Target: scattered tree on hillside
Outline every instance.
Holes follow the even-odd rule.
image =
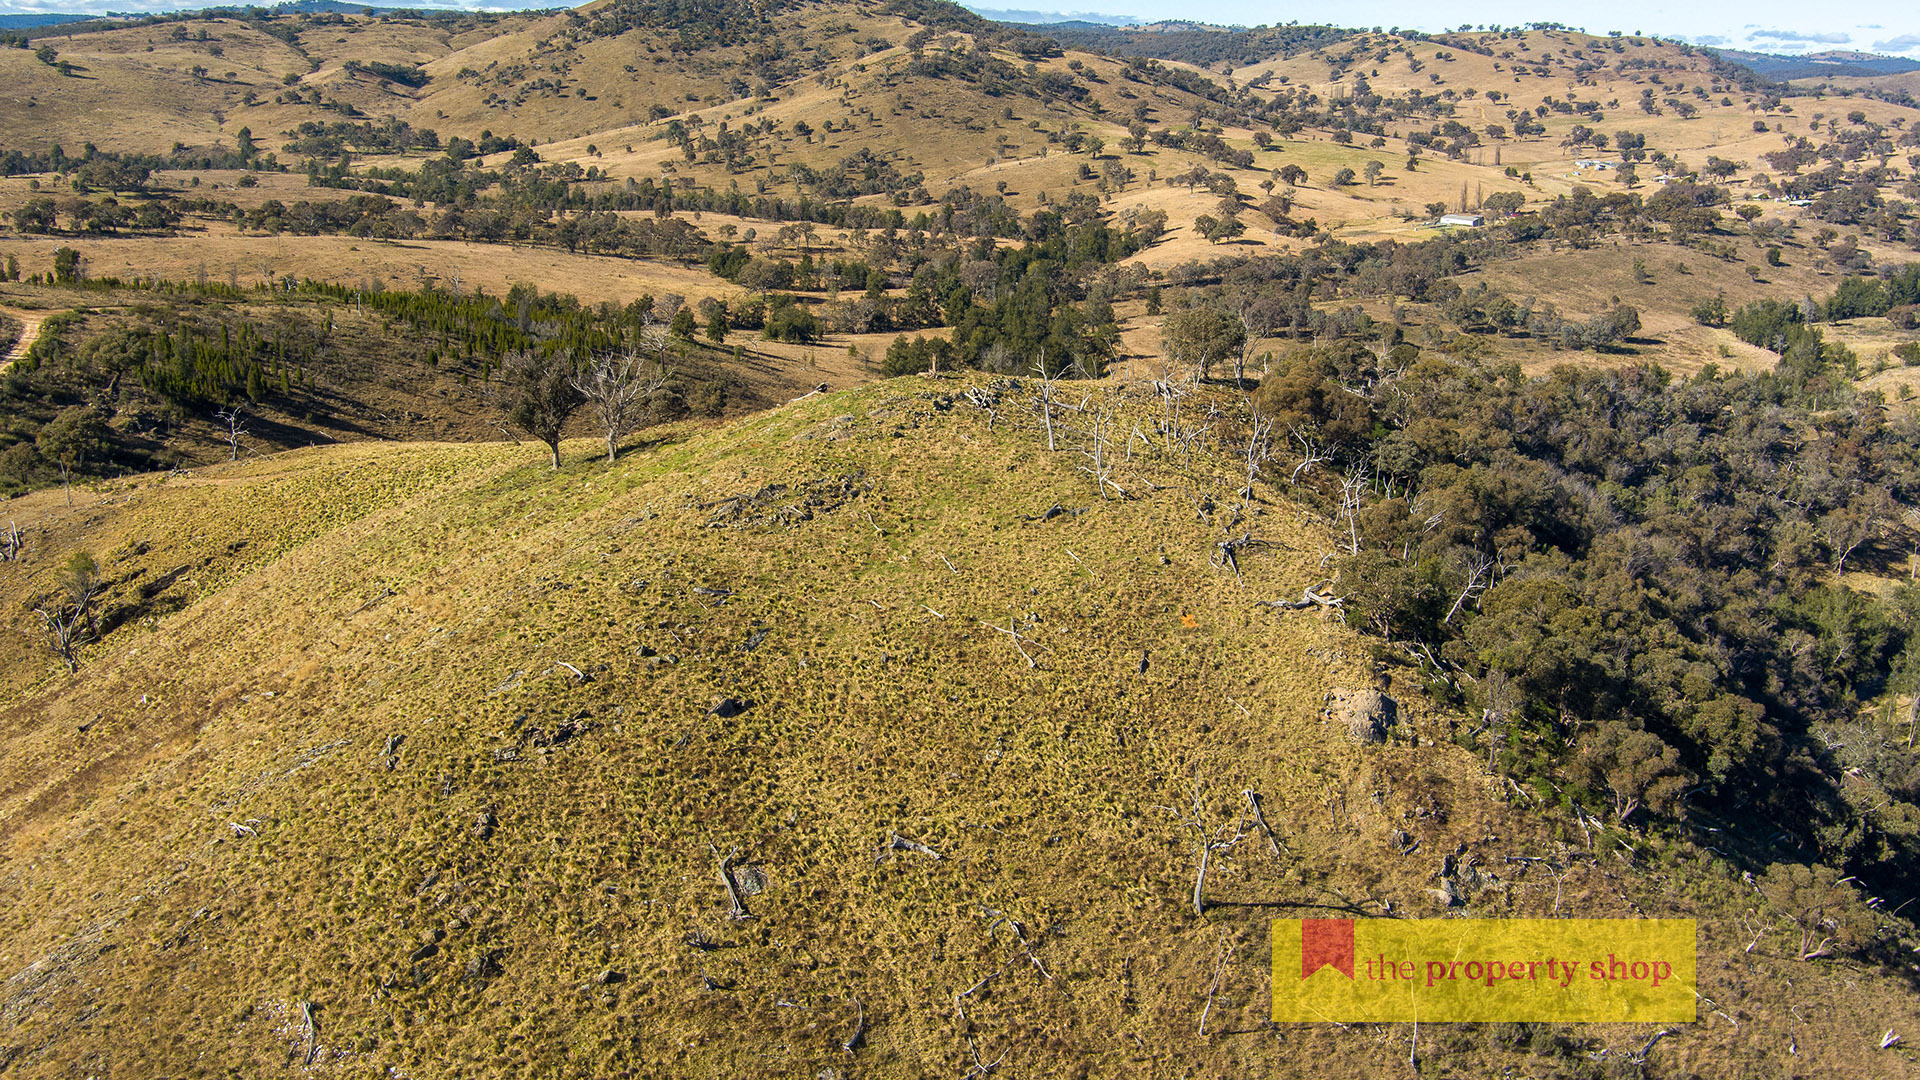
[[[1774,863],[1761,878],[1760,889],[1768,904],[1787,918],[1797,933],[1795,955],[1803,960],[1831,955],[1837,947],[1851,947],[1871,932],[1871,920],[1854,887],[1828,866]]]
[[[56,282],[60,284],[76,284],[83,280],[83,271],[84,259],[76,249],[69,247],[60,247],[54,254],[54,274]]]
[[[93,405],[80,405],[64,409],[38,433],[35,444],[41,457],[57,465],[63,484],[67,489],[67,503],[71,505],[71,477],[75,470],[84,470],[88,462],[104,461],[111,452],[112,434],[107,425],[105,410]]]
[[[216,412],[215,417],[225,428],[222,436],[229,444],[231,461],[237,460],[242,438],[251,433],[243,424],[243,411],[239,406],[235,406]]]
[[[60,579],[60,591],[53,599],[35,608],[35,612],[42,620],[51,646],[71,673],[77,671],[77,648],[98,635],[98,622],[94,602],[101,587],[97,562],[88,552],[78,551],[70,558]]]
[[[1195,218],[1195,229],[1213,244],[1239,237],[1245,233],[1245,224],[1238,217],[1232,216],[1215,217],[1203,214]]]
[[[1610,795],[1616,821],[1626,823],[1643,805],[1662,815],[1671,813],[1692,777],[1680,766],[1678,751],[1650,732],[1633,729],[1622,722],[1607,721],[1583,745],[1572,772],[1576,779],[1592,790]]]
[[[1848,558],[1861,546],[1873,538],[1879,531],[1882,523],[1893,518],[1896,513],[1892,501],[1883,488],[1868,487],[1844,505],[1822,516],[1818,523],[1818,531],[1832,558],[1836,575],[1844,575]]]
[[[501,401],[509,423],[549,446],[555,470],[560,466],[559,444],[566,424],[586,400],[574,384],[574,364],[572,354],[564,351],[545,352],[537,348],[510,353],[502,363],[503,384]]]
[[[645,329],[636,345],[621,352],[609,351],[596,356],[583,373],[572,379],[572,386],[585,400],[585,404],[606,437],[608,464],[614,461],[619,441],[642,423],[652,401],[670,382],[674,373],[663,363],[668,344],[657,328],[649,326]]]
[[[1212,366],[1226,358],[1238,356],[1246,331],[1239,318],[1232,313],[1212,305],[1198,305],[1170,313],[1163,324],[1162,333],[1163,350],[1172,364],[1192,369],[1196,380],[1211,378]]]

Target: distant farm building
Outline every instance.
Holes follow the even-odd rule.
[[[1442,216],[1439,220],[1440,226],[1482,227],[1484,223],[1484,215],[1477,213],[1450,213]]]
[[[1617,163],[1608,160],[1592,159],[1580,159],[1575,161],[1576,169],[1585,170],[1589,169],[1600,170],[1610,170],[1617,167]]]

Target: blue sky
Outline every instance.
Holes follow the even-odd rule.
[[[1517,25],[1536,20],[1559,22],[1597,32],[1616,30],[1676,37],[1706,45],[1790,54],[1833,49],[1853,49],[1920,58],[1920,7],[1890,0],[1847,3],[1837,18],[1825,6],[1782,0],[1677,3],[1666,0],[1612,0],[1606,4],[1563,0],[1350,0],[1337,6],[1287,6],[1241,0],[1084,0],[1060,6],[1032,0],[977,0],[968,6],[1007,9],[1089,11],[1147,19],[1174,18],[1247,25],[1267,23],[1330,21],[1349,26],[1397,26],[1433,31],[1468,23]],[[155,11],[208,6],[207,0],[0,0],[2,12],[103,12],[110,9]],[[431,0],[435,5],[493,9],[527,6],[529,0]],[[408,0],[374,0],[399,4]]]
[[[1839,16],[1823,5],[1777,0],[1678,3],[1661,0],[1612,0],[1606,4],[1563,0],[1349,0],[1336,6],[1287,6],[1241,0],[1103,0],[1072,5],[1070,9],[1151,19],[1176,18],[1245,25],[1326,21],[1349,26],[1403,27],[1430,31],[1448,29],[1467,23],[1517,25],[1535,21],[1559,22],[1598,33],[1615,30],[1681,38],[1700,44],[1787,54],[1844,49],[1920,57],[1920,6],[1877,0],[1844,4]],[[1043,3],[997,3],[981,0],[968,6],[1056,10]]]

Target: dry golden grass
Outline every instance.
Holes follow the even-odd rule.
[[[199,128],[133,107],[101,130],[102,146],[125,142],[126,133],[187,132],[187,142],[222,140],[248,122],[265,144],[316,109],[269,103],[287,64],[297,67],[301,86],[453,135],[488,127],[540,140],[543,158],[599,167],[614,179],[668,176],[718,187],[751,182],[781,192],[786,163],[826,167],[864,147],[924,175],[935,193],[955,184],[997,189],[1022,212],[1091,182],[1076,177],[1086,158],[1045,142],[1045,132],[1077,129],[1098,135],[1137,178],[1106,203],[1113,212],[1164,210],[1169,234],[1133,260],[1158,271],[1231,253],[1297,250],[1305,241],[1275,238],[1264,215],[1249,209],[1244,237],[1221,246],[1199,237],[1192,220],[1214,210],[1214,195],[1171,185],[1166,178],[1209,160],[1177,151],[1119,154],[1120,119],[1145,100],[1157,126],[1180,123],[1192,104],[1182,93],[1158,90],[1128,101],[1117,61],[1078,55],[1104,113],[1021,97],[987,98],[965,85],[902,74],[910,25],[897,18],[826,7],[781,16],[783,27],[827,66],[758,100],[730,98],[725,90],[738,50],[664,63],[661,43],[646,34],[562,46],[566,16],[515,17],[493,24],[439,24],[360,18],[303,35],[304,60],[277,41],[229,20],[205,24],[241,76],[231,83],[187,79],[180,72],[207,58],[207,45],[153,28],[74,37],[68,48],[102,91],[209,113]],[[1478,129],[1552,96],[1602,100],[1601,131],[1633,130],[1697,163],[1709,150],[1746,163],[1736,195],[1765,153],[1825,108],[1761,114],[1739,93],[1710,95],[1697,119],[1642,115],[1635,103],[1651,72],[1614,70],[1621,58],[1660,64],[1663,96],[1705,79],[1703,61],[1647,39],[1627,39],[1618,57],[1587,34],[1535,31],[1494,45],[1516,55],[1503,61],[1428,42],[1406,43],[1422,69],[1397,52],[1330,81],[1325,54],[1306,54],[1232,73],[1237,85],[1267,74],[1275,84],[1338,97],[1363,73],[1379,93],[1452,91],[1456,117]],[[739,293],[699,268],[451,242],[248,236],[220,222],[180,238],[8,238],[29,272],[46,269],[57,246],[79,245],[95,274],[250,282],[287,273],[401,288],[458,283],[495,292],[523,280],[599,302],[672,292],[693,300]],[[1465,162],[1423,156],[1418,169],[1406,169],[1407,130],[1391,130],[1384,146],[1341,145],[1312,130],[1257,152],[1255,168],[1226,171],[1255,204],[1272,169],[1295,163],[1309,171],[1293,211],[1348,241],[1427,239],[1426,206],[1516,190],[1538,202],[1586,186],[1602,192],[1621,190],[1613,177],[1576,170],[1562,136],[1580,118],[1549,111],[1545,136],[1489,141]],[[1649,342],[1638,354],[1686,372],[1706,363],[1764,367],[1772,356],[1692,323],[1688,308],[1708,295],[1823,295],[1833,283],[1802,231],[1788,246],[1788,266],[1744,277],[1762,249],[1738,243],[1742,263],[1726,263],[1663,245],[1590,252],[1537,252],[1487,268],[1486,280],[1517,296],[1532,295],[1583,318],[1618,297],[1640,308]],[[780,123],[776,150],[743,175],[683,159],[640,110],[661,102],[706,125]],[[762,401],[784,400],[808,379],[845,387],[866,374],[844,351],[852,343],[877,357],[890,334],[796,349],[754,343],[746,371]],[[161,174],[159,183],[241,204],[346,197],[352,193],[308,188],[299,174],[260,174],[258,187],[238,188],[239,173]],[[512,108],[484,104],[498,71],[520,64],[588,91],[537,95]],[[346,58],[424,63],[435,79],[417,92],[346,73]],[[778,223],[700,214],[695,222],[711,236],[759,231],[759,253],[798,256],[772,239]],[[1122,369],[1158,356],[1157,324],[1135,317],[1122,331]],[[1498,344],[1532,371],[1564,361],[1616,363],[1619,356],[1571,356],[1516,341]],[[1370,160],[1387,166],[1378,184],[1334,189],[1327,182],[1340,167],[1361,171]],[[850,251],[844,232],[824,227],[815,233],[816,255]],[[27,178],[0,179],[0,211],[28,198]],[[58,77],[16,50],[23,86]],[[1569,74],[1576,49],[1610,64],[1584,79]],[[1878,121],[1908,118],[1911,111],[1876,101],[1856,103]],[[262,104],[240,108],[231,100],[243,85],[264,87]],[[1869,239],[1864,246],[1882,262],[1910,254]],[[892,44],[857,58],[852,42],[871,37]],[[1768,202],[1766,219],[1792,223],[1798,211]],[[1230,144],[1254,149],[1251,130],[1225,129]],[[854,133],[817,131],[851,116],[861,122]],[[1634,260],[1649,265],[1651,283],[1634,281]],[[790,133],[801,119],[817,129],[809,140]],[[1788,130],[1752,133],[1755,117]],[[932,47],[965,47],[965,36],[949,36]],[[1489,105],[1484,93],[1498,88],[1508,99]],[[1066,72],[1068,56],[1040,65]],[[845,20],[852,34],[820,31]],[[415,164],[419,154],[374,161]],[[154,89],[170,78],[183,92]],[[1509,164],[1532,182],[1504,175]]]
[[[1877,1075],[1865,1049],[1884,1026],[1920,1021],[1909,992],[1875,969],[1746,952],[1737,891],[1684,843],[1637,867],[1588,850],[1571,824],[1508,801],[1404,675],[1339,626],[1250,604],[1317,581],[1326,527],[1264,482],[1245,523],[1274,546],[1244,558],[1244,580],[1209,563],[1237,485],[1230,458],[1139,448],[1114,476],[1142,497],[1103,503],[1077,468],[1081,435],[1050,455],[1022,388],[1000,384],[1001,420],[954,402],[955,381],[908,379],[799,403],[716,430],[661,430],[606,469],[581,442],[555,474],[526,446],[341,446],[61,495],[44,491],[9,507],[31,536],[27,561],[0,567],[0,605],[17,615],[78,547],[100,554],[120,623],[69,678],[24,634],[0,644],[0,961],[11,970],[0,1027],[13,1075],[185,1074],[211,1058],[252,1075],[324,1070],[436,1076],[929,1074],[1001,1058],[1010,1074],[1189,1076],[1196,1067],[1265,1075],[1378,1076],[1405,1067],[1408,1031],[1264,1027],[1268,919],[1285,914],[1438,914],[1431,874],[1449,851],[1485,875],[1468,914],[1701,915],[1703,994],[1740,1005],[1738,1030],[1711,1015],[1666,1037],[1656,1060],[1680,1070]],[[1219,861],[1205,918],[1190,912],[1193,836],[1164,807],[1190,807],[1196,781],[1207,817],[1231,823],[1253,787],[1286,846],[1277,858],[1256,836]],[[1585,1052],[1639,1048],[1646,1031],[1598,1025],[1572,1059],[1530,1056],[1471,1029],[1420,1032],[1424,1058],[1467,1074],[1574,1065]],[[1318,712],[1326,689],[1385,678],[1408,711],[1402,742],[1353,747]],[[712,852],[734,850],[765,884],[731,921]],[[1222,940],[1235,944],[1204,1041],[1194,1033]],[[1147,426],[1159,403],[1117,388],[1101,398]],[[1782,979],[1829,1007],[1789,1016]],[[1037,669],[988,625],[1013,617]],[[883,849],[890,832],[930,846],[941,859]],[[1558,879],[1506,855],[1566,859]],[[726,695],[752,703],[727,719],[706,710]],[[1416,855],[1394,853],[1395,828],[1422,841]],[[859,1014],[868,1026],[852,1056],[842,1046]],[[1055,502],[1084,514],[1027,521]],[[959,1014],[953,996],[988,977]]]
[[[1693,915],[1702,919],[1702,992],[1722,1010],[1661,1040],[1652,1062],[1667,1074],[1890,1076],[1915,1064],[1908,1050],[1873,1051],[1883,1028],[1920,1029],[1911,983],[1854,961],[1803,964],[1747,942],[1769,920],[1725,866],[1682,839],[1600,838],[1489,778],[1400,658],[1332,622],[1255,605],[1319,582],[1334,539],[1309,503],[1264,481],[1239,520],[1231,419],[1192,457],[1128,439],[1116,477],[1136,499],[1100,501],[1086,472],[1079,413],[1060,452],[1047,453],[1027,386],[943,377],[862,386],[891,334],[787,347],[732,334],[745,400],[793,403],[725,425],[674,425],[641,433],[610,469],[583,438],[556,474],[530,444],[353,444],[23,498],[5,508],[30,537],[26,560],[1,566],[0,733],[0,1068],[24,1076],[343,1072],[416,1076],[961,1074],[1006,1052],[1005,1075],[1390,1075],[1406,1069],[1408,1030],[1266,1029],[1266,920],[1282,914],[1441,914],[1431,886],[1447,852],[1485,875],[1465,914]],[[22,50],[0,50],[0,79],[36,103],[0,113],[0,146],[86,136],[109,150],[227,142],[246,124],[270,147],[312,107],[238,103],[298,84],[445,134],[513,133],[610,175],[780,186],[786,163],[826,166],[865,146],[926,174],[928,190],[999,184],[1023,212],[1075,188],[1080,163],[1028,125],[1120,135],[1117,64],[1088,57],[1103,115],[911,78],[882,86],[903,49],[852,58],[854,37],[904,41],[912,26],[858,9],[824,6],[791,16],[791,34],[846,18],[856,33],[818,42],[831,86],[809,77],[759,102],[726,97],[737,50],[654,65],[645,35],[580,45],[565,56],[576,91],[502,109],[465,69],[559,63],[564,13],[467,30],[364,18],[302,40],[309,59],[230,21],[210,23],[224,57],[150,27],[54,43],[88,78],[64,81]],[[250,282],[286,274],[387,287],[538,285],[593,301],[737,294],[701,269],[459,242],[249,236],[217,224],[179,238],[18,237],[0,241],[33,274],[73,243],[96,275]],[[1619,298],[1643,312],[1642,356],[1680,371],[1773,361],[1687,315],[1707,295],[1823,295],[1833,285],[1804,246],[1755,284],[1745,266],[1665,245],[1607,246],[1494,261],[1473,278],[1585,318]],[[1406,171],[1404,130],[1378,148],[1289,139],[1232,176],[1255,201],[1267,170],[1297,162],[1311,174],[1294,211],[1349,239],[1422,239],[1425,203],[1512,189],[1545,200],[1582,184],[1555,113],[1545,136]],[[1378,90],[1498,88],[1529,108],[1549,95],[1622,100],[1598,129],[1646,131],[1655,147],[1756,161],[1783,133],[1755,134],[1739,96],[1691,121],[1638,115],[1631,77],[1576,87],[1421,43],[1370,78]],[[857,132],[785,142],[748,174],[686,162],[638,118],[652,102],[696,111],[708,124],[873,117]],[[1513,1048],[1514,1031],[1421,1031],[1424,1056],[1444,1073],[1577,1075],[1646,1046],[1646,1030],[1598,1026],[1572,1054]],[[84,548],[106,568],[110,631],[67,677],[31,631],[67,554]],[[1110,207],[1166,210],[1173,234],[1139,260],[1155,268],[1223,254],[1190,227],[1216,198],[1165,183],[1201,159],[1162,150],[1123,159],[1140,176]],[[1209,819],[1228,825],[1257,788],[1286,848],[1244,843],[1217,867],[1207,916],[1190,912],[1193,834],[1174,819],[1197,785]],[[1120,360],[1089,404],[1114,407],[1115,431],[1155,432],[1158,322],[1127,299]],[[1381,683],[1401,700],[1408,720],[1390,747],[1351,747],[1318,710],[1328,688]],[[202,174],[200,191],[241,202],[341,197],[292,175]],[[748,922],[729,919],[713,857],[735,847],[764,880]],[[417,94],[348,75],[346,59],[424,63],[435,79]],[[1323,94],[1343,89],[1311,55],[1262,66]],[[1865,322],[1827,329],[1871,362],[1900,337]],[[1268,542],[1233,575],[1212,562],[1218,540],[1246,529]],[[1495,343],[1529,369],[1626,359]],[[20,287],[2,297],[23,320],[83,299]],[[1195,1030],[1222,941],[1236,945],[1205,1040]],[[1328,189],[1334,170],[1386,164],[1381,186]],[[1529,57],[1593,46],[1584,36],[1532,33]],[[1463,98],[1457,116],[1479,129],[1509,108]],[[955,399],[971,383],[1001,395],[992,418]],[[1182,122],[1192,102],[1155,94],[1156,127]],[[704,214],[701,228],[773,231],[771,223]],[[1900,367],[1867,380],[1895,397],[1918,380]],[[942,852],[939,860],[880,847],[895,832]],[[0,208],[29,196],[19,177],[0,180]],[[723,696],[752,704],[731,718],[707,711]],[[1246,252],[1271,239],[1252,210]],[[1508,856],[1556,858],[1561,877]]]
[[[310,30],[301,41],[316,68],[299,83],[351,101],[369,113],[472,136],[481,126],[540,140],[544,158],[600,167],[617,180],[665,175],[717,187],[750,182],[782,191],[784,163],[826,167],[863,147],[925,174],[930,191],[962,183],[982,188],[1005,182],[1009,201],[1024,212],[1083,183],[1074,175],[1085,159],[1046,144],[1043,133],[1074,128],[1104,136],[1115,153],[1120,119],[1131,113],[1117,61],[1076,54],[1105,113],[1024,98],[990,99],[961,84],[900,74],[910,25],[895,18],[821,7],[781,16],[783,27],[827,66],[820,74],[780,87],[764,100],[730,99],[723,89],[734,51],[663,64],[664,49],[648,35],[560,46],[565,16],[509,19],[488,27],[350,18],[346,27]],[[1653,72],[1665,75],[1658,92],[1690,97],[1691,81],[1705,82],[1704,59],[1646,39],[1625,39],[1617,56],[1606,40],[1576,33],[1533,31],[1519,40],[1487,41],[1515,56],[1504,61],[1434,44],[1380,37],[1375,48],[1405,44],[1422,69],[1397,52],[1329,82],[1326,54],[1306,54],[1232,73],[1237,84],[1265,75],[1327,96],[1348,93],[1361,74],[1381,93],[1449,91],[1459,119],[1478,129],[1553,96],[1601,100],[1606,115],[1598,131],[1634,130],[1694,163],[1711,151],[1745,163],[1736,192],[1783,133],[1752,133],[1752,97],[1732,92],[1709,95],[1696,119],[1643,115],[1635,105]],[[1427,204],[1476,202],[1495,191],[1517,191],[1539,201],[1583,185],[1612,192],[1618,181],[1573,168],[1580,151],[1561,145],[1565,131],[1584,118],[1549,112],[1545,136],[1489,141],[1465,162],[1424,157],[1416,171],[1405,168],[1406,130],[1391,131],[1384,147],[1341,146],[1312,131],[1258,153],[1255,169],[1227,171],[1256,202],[1267,171],[1291,162],[1308,170],[1295,212],[1350,240],[1422,240]],[[104,91],[210,113],[198,128],[135,109],[114,119],[149,136],[180,131],[226,141],[245,122],[271,147],[278,131],[319,112],[308,106],[237,106],[221,95],[239,90],[188,79],[185,93],[126,89],[121,78],[175,79],[205,44],[149,40],[166,34],[144,29],[75,37]],[[1158,148],[1122,159],[1139,177],[1111,206],[1166,210],[1172,232],[1138,260],[1158,269],[1223,253],[1191,230],[1192,219],[1213,209],[1213,195],[1166,186],[1165,179],[1204,160]],[[778,122],[783,135],[749,172],[733,175],[717,164],[688,163],[660,138],[665,125],[635,115],[660,102],[708,125]],[[560,273],[596,297],[666,289],[694,297],[726,289],[649,270],[638,284],[630,266],[615,274],[559,257],[508,255],[500,272],[450,249],[447,259],[468,280]],[[319,244],[317,264],[333,274],[418,282],[423,261],[395,252],[345,259],[342,245]],[[277,77],[286,46],[229,20],[207,25],[240,69]],[[511,109],[481,103],[498,71],[528,64],[588,93],[537,94]],[[416,93],[348,77],[340,65],[348,56],[425,63],[435,80]],[[235,176],[209,175],[210,193],[242,203],[345,196],[302,188],[296,176],[269,176],[255,189],[231,189]],[[273,248],[238,240],[206,247],[212,257],[165,261],[195,273],[203,260],[246,278],[242,264],[274,262]],[[1145,97],[1158,125],[1179,124],[1191,102],[1180,92],[1157,90]],[[1379,186],[1327,187],[1333,172],[1377,160],[1387,167]],[[1286,250],[1259,213],[1248,213],[1248,232],[1231,251]],[[793,136],[791,125],[860,119],[857,132]],[[1760,117],[1793,133],[1822,111],[1800,101],[1804,115],[1776,111]],[[1851,102],[1877,120],[1913,119],[1912,111],[1879,102]],[[22,81],[57,79],[50,69],[15,51]],[[1610,65],[1591,76],[1572,75],[1575,50]],[[851,43],[867,37],[896,44],[857,58]],[[1620,72],[1620,60],[1653,61],[1657,69]],[[1227,130],[1228,142],[1252,148],[1251,131]],[[62,114],[43,128],[76,130],[77,118]],[[1503,174],[1507,165],[1532,174],[1531,185]],[[1794,210],[1768,204],[1768,218],[1791,219]],[[1876,257],[1898,258],[1903,252],[1869,244]],[[1497,87],[1509,97],[1494,106],[1483,95]],[[965,36],[949,36],[934,47],[965,46]],[[845,20],[853,34],[822,32]],[[101,145],[122,139],[109,124]],[[1066,71],[1066,56],[1041,65]]]
[[[54,251],[67,245],[83,252],[91,276],[191,281],[199,278],[248,286],[286,276],[386,288],[453,287],[456,276],[461,287],[501,294],[517,282],[532,282],[547,291],[568,292],[588,302],[627,302],[644,295],[678,294],[690,299],[737,295],[740,289],[704,271],[660,262],[571,254],[556,248],[423,239],[391,241],[343,236],[258,235],[244,233],[227,224],[213,223],[188,237],[142,236],[102,237],[14,236],[0,250],[18,255],[24,273],[50,273]]]
[[[1490,263],[1479,273],[1461,281],[1464,286],[1476,279],[1517,300],[1531,297],[1552,302],[1569,319],[1584,320],[1610,307],[1616,299],[1639,310],[1644,329],[1636,337],[1660,344],[1634,347],[1639,355],[1678,372],[1689,373],[1709,363],[1746,370],[1771,368],[1776,355],[1738,341],[1729,331],[1699,326],[1690,314],[1694,304],[1724,294],[1733,306],[1755,287],[1743,269],[1748,263],[1729,262],[1670,245],[1605,245],[1583,251],[1538,252],[1518,258]],[[1768,268],[1769,295],[1823,295],[1832,291],[1834,281],[1798,267]],[[1582,356],[1538,347],[1526,353],[1522,365],[1533,370]],[[1623,356],[1586,354],[1586,362],[1618,364]],[[1636,263],[1643,269],[1645,281],[1635,278]],[[1764,265],[1756,253],[1752,265]]]

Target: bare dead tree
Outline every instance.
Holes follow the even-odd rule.
[[[1475,550],[1467,559],[1466,567],[1468,574],[1467,580],[1442,623],[1449,624],[1451,620],[1467,602],[1476,598],[1488,588],[1494,561],[1490,556]]]
[[[1035,373],[1041,384],[1041,394],[1040,399],[1047,438],[1049,452],[1054,452],[1056,448],[1055,434],[1053,420],[1053,392],[1057,377],[1049,375],[1045,362],[1045,352],[1043,348],[1034,366]]]
[[[1091,446],[1081,452],[1089,459],[1081,468],[1095,478],[1098,491],[1102,499],[1109,499],[1109,489],[1123,499],[1131,498],[1131,494],[1111,479],[1113,463],[1109,447],[1116,409],[1110,402],[1082,409],[1089,422],[1087,432]]]
[[[991,1062],[985,1062],[980,1058],[977,1047],[971,1035],[968,1035],[968,1047],[973,1063],[965,1075],[964,1080],[972,1080],[976,1077],[984,1077],[992,1074],[1010,1053],[1011,1046],[1004,1050],[1000,1057]]]
[[[1175,425],[1182,407],[1182,400],[1186,394],[1186,389],[1168,377],[1152,382],[1155,391],[1162,399],[1164,416],[1161,425],[1163,433],[1172,429]]]
[[[1357,555],[1360,547],[1357,526],[1357,516],[1360,509],[1364,508],[1365,495],[1371,478],[1367,463],[1357,462],[1347,469],[1341,480],[1342,492],[1341,514],[1346,520],[1349,537],[1348,555]]]
[[[1198,1034],[1203,1040],[1206,1036],[1207,1022],[1213,1002],[1236,947],[1231,940],[1223,937],[1222,948],[1199,1024]]]
[[[1170,435],[1170,440],[1182,455],[1184,461],[1190,464],[1195,447],[1204,436],[1211,434],[1213,427],[1211,420],[1197,420],[1191,424],[1177,425]]]
[[[1331,455],[1330,448],[1315,443],[1311,434],[1302,428],[1296,426],[1290,430],[1290,437],[1301,446],[1301,459],[1292,471],[1289,482],[1297,484],[1302,473],[1310,473],[1313,468],[1329,460]]]
[[[1301,599],[1296,601],[1278,600],[1252,602],[1280,611],[1303,610],[1316,607],[1326,609],[1339,608],[1343,606],[1345,597],[1331,596],[1318,591],[1314,587],[1310,586],[1303,589]]]
[[[587,409],[606,437],[608,464],[614,463],[619,440],[643,423],[654,398],[669,385],[674,373],[663,363],[667,345],[666,336],[652,325],[641,330],[639,342],[622,352],[608,352],[596,356],[583,371],[572,379],[573,388],[585,399]]]
[[[1010,1051],[1011,1046],[997,1059],[992,1062],[986,1062],[979,1056],[977,1042],[969,1029],[965,1034],[969,1054],[974,1064],[965,1075],[968,1080],[989,1075],[1003,1062]],[[965,1009],[966,999],[983,988],[1006,969],[1004,965],[1001,969],[991,972],[967,989],[956,993],[954,999],[957,1017],[962,1023],[971,1027],[972,1021]]]
[[[863,1042],[867,1027],[863,1004],[855,998],[857,1017],[850,1035],[841,1043],[842,1049],[851,1056]]]
[[[1273,420],[1260,416],[1256,411],[1243,455],[1246,467],[1246,482],[1242,492],[1242,508],[1250,507],[1253,497],[1254,484],[1260,469],[1271,455],[1271,435]]]
[[[998,911],[991,911],[986,913],[996,917],[988,926],[989,933],[995,932],[1003,924],[1013,931],[1017,942],[1025,957],[1043,979],[1052,982],[1054,978],[1034,951],[1031,943],[1025,934],[1023,924],[1017,920]]]
[[[1238,561],[1239,553],[1244,550],[1268,547],[1270,542],[1254,537],[1249,530],[1236,537],[1230,536],[1226,539],[1216,542],[1210,557],[1210,565],[1232,570],[1239,580],[1241,573]]]
[[[890,851],[906,851],[931,857],[937,861],[943,857],[931,847],[901,836],[896,832],[890,831],[888,841],[881,846],[879,854],[882,858]]]
[[[743,902],[731,871],[731,861],[739,856],[738,848],[731,849],[725,856],[720,855],[716,847],[709,846],[717,861],[719,874],[728,895],[731,917],[737,920],[750,919],[751,915]]]
[[[305,1031],[305,1046],[302,1062],[303,1066],[311,1066],[318,1050],[316,1042],[317,1034],[317,1026],[314,1018],[312,1002],[302,1000],[299,1005]]]
[[[17,522],[10,522],[8,528],[0,533],[0,562],[11,562],[19,560],[25,548],[25,537]]]
[[[99,636],[94,603],[102,586],[96,561],[87,552],[76,552],[68,563],[61,582],[61,593],[53,600],[34,609],[43,622],[51,646],[71,673],[77,672],[77,647]]]
[[[964,394],[965,398],[977,408],[985,412],[988,418],[988,431],[992,431],[995,424],[1000,418],[997,407],[999,403],[997,395],[987,389],[977,386],[969,386]]]
[[[1282,855],[1281,845],[1272,829],[1265,820],[1262,810],[1261,799],[1257,792],[1249,788],[1241,792],[1248,803],[1254,825],[1261,831],[1268,841],[1273,855],[1277,857]]]
[[[1205,882],[1215,854],[1229,850],[1245,838],[1247,822],[1243,820],[1235,824],[1209,827],[1198,782],[1191,784],[1193,803],[1191,817],[1178,817],[1180,812],[1165,808],[1176,816],[1182,825],[1194,829],[1200,838],[1197,870],[1193,893],[1193,903],[1196,915],[1205,916]]]
[[[242,438],[252,433],[244,425],[243,409],[236,405],[217,412],[214,417],[226,426],[224,436],[230,447],[230,461],[237,460]]]
[[[1014,616],[1009,617],[1009,627],[1003,629],[992,623],[982,621],[981,625],[1000,633],[1008,636],[1028,665],[1029,669],[1037,668],[1037,662],[1025,649],[1021,642],[1034,643],[1031,639],[1020,633],[1018,629],[1018,622]]]

